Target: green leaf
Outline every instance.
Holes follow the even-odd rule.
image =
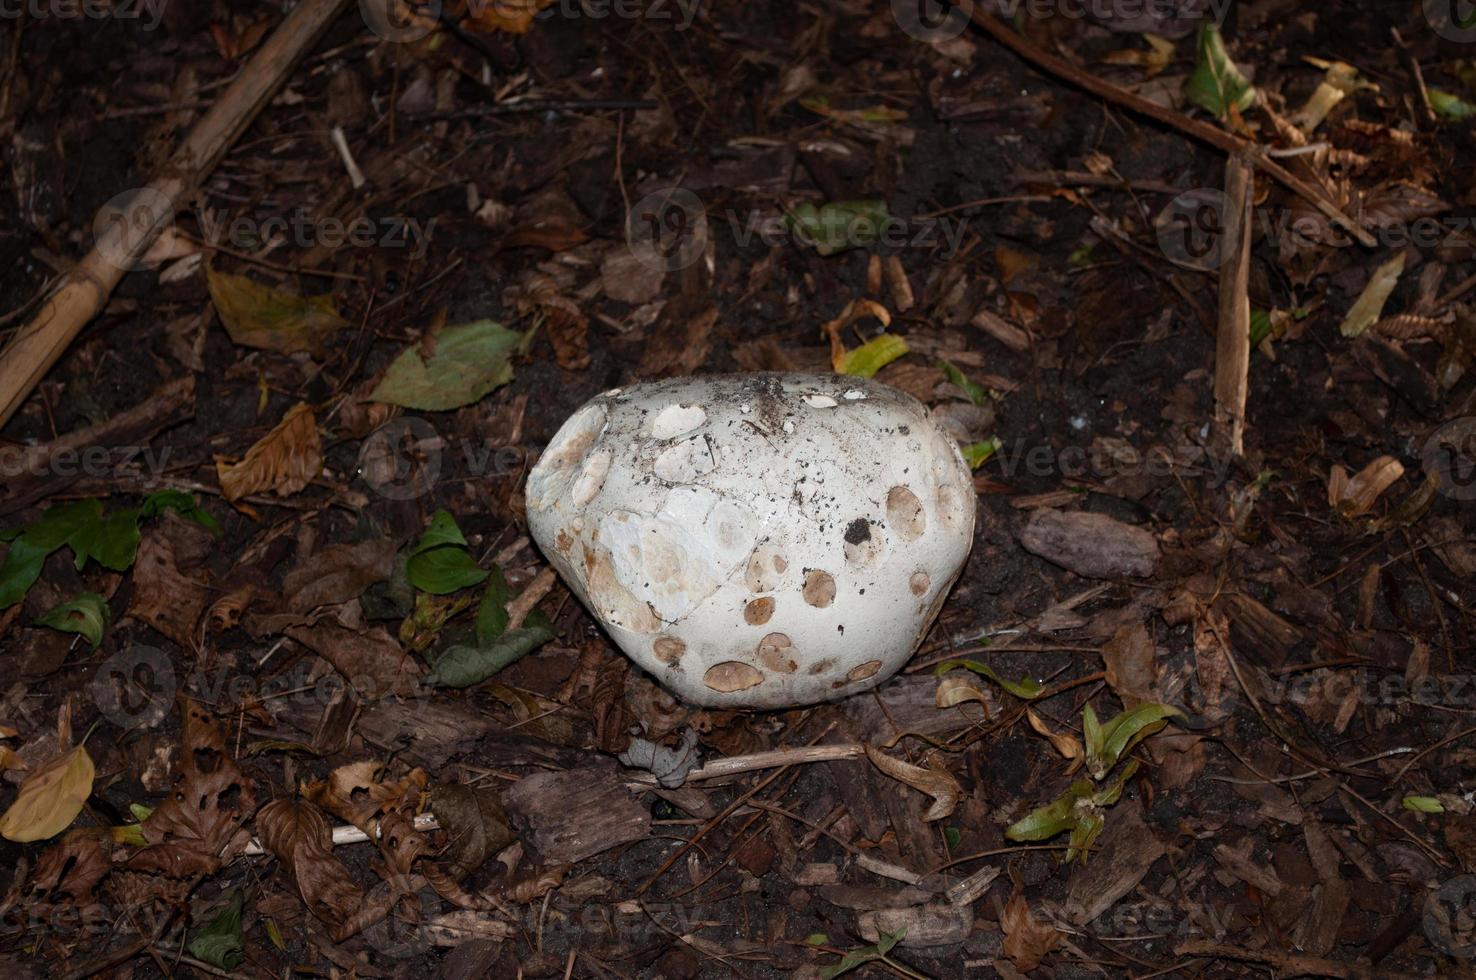
[[[963,457],[971,469],[977,469],[990,459],[1000,448],[1002,444],[998,438],[991,438],[984,441],[967,445],[962,448]]]
[[[973,404],[977,406],[982,406],[988,401],[989,391],[985,386],[969,379],[957,368],[949,362],[945,360],[940,362],[940,366],[949,382],[962,390]]]
[[[370,397],[372,401],[384,402],[422,411],[447,411],[477,402],[492,390],[512,380],[513,369],[509,359],[524,339],[523,333],[510,330],[491,320],[481,320],[447,328],[402,352],[390,366]]]
[[[861,346],[847,352],[842,365],[842,374],[864,378],[872,378],[885,366],[908,353],[909,347],[903,338],[897,335],[884,333],[875,337]]]
[[[823,968],[819,972],[820,980],[831,980],[867,963],[885,959],[888,953],[904,938],[906,930],[903,928],[894,933],[881,933],[877,944],[848,952],[837,964]]]
[[[785,224],[800,241],[815,248],[820,255],[827,256],[872,244],[878,240],[890,217],[884,200],[858,200],[854,201],[829,203],[819,208],[808,202],[801,204],[785,215]]]
[[[1242,113],[1251,108],[1257,97],[1256,89],[1246,78],[1232,60],[1226,48],[1218,25],[1208,21],[1201,30],[1198,39],[1198,62],[1195,70],[1186,85],[1185,94],[1191,102],[1223,119],[1229,116],[1232,108]]]
[[[962,838],[962,832],[956,827],[950,826],[944,829],[944,835],[947,846],[950,851],[957,849],[961,842]]]
[[[64,632],[76,633],[86,638],[94,649],[100,644],[104,630],[110,617],[110,610],[102,596],[96,593],[88,592],[80,595],[74,600],[57,605],[36,619],[37,624]]]
[[[1427,796],[1405,796],[1402,801],[1402,805],[1406,809],[1414,812],[1432,814],[1445,813],[1445,808],[1438,798]]]
[[[1250,343],[1252,347],[1256,347],[1271,333],[1272,327],[1269,311],[1262,309],[1255,309],[1251,311],[1250,324]]]
[[[1430,105],[1434,112],[1441,118],[1456,120],[1466,119],[1476,114],[1476,106],[1451,93],[1431,88],[1429,92]]]
[[[1087,778],[1074,781],[1066,793],[1051,803],[1037,809],[1013,824],[1004,832],[1007,839],[1014,841],[1041,841],[1049,839],[1075,826],[1078,820],[1077,802],[1091,797],[1094,785]]]
[[[406,575],[411,585],[422,591],[437,595],[444,595],[481,583],[490,573],[478,567],[467,550],[467,543],[451,514],[443,508],[435,513],[426,531],[410,553],[406,566]]]
[[[57,505],[46,510],[36,522],[14,534],[4,562],[0,567],[0,609],[5,609],[23,600],[29,589],[39,577],[47,557],[62,546],[85,532],[88,527],[100,521],[102,510],[100,501],[91,498]]]
[[[216,916],[211,922],[196,934],[187,947],[191,955],[224,970],[234,970],[244,959],[244,937],[242,929],[242,916],[244,908],[244,894],[236,889],[230,902]]]
[[[489,647],[506,631],[510,618],[505,605],[515,596],[500,567],[494,565],[487,580],[487,585],[478,608],[475,624],[475,633],[478,647]]]
[[[1040,696],[1045,690],[1043,685],[1036,679],[1027,677],[1014,681],[1007,680],[987,665],[973,659],[956,659],[939,664],[934,673],[937,677],[954,669],[963,668],[985,677],[1016,697],[1025,700],[1032,700]]]
[[[480,648],[464,645],[450,646],[437,660],[423,683],[460,689],[480,683],[517,660],[553,639],[554,633],[551,628],[539,625],[531,625],[503,633],[500,638],[489,646]]]
[[[80,570],[90,558],[112,571],[124,572],[133,564],[140,540],[139,526],[140,512],[136,509],[126,509],[84,526],[68,541],[75,554],[75,567]]]
[[[199,513],[213,527],[215,522],[197,508],[191,496],[175,491],[168,491],[150,496],[140,508],[123,510],[104,518],[101,501],[91,498],[60,504],[47,509],[36,522],[22,529],[12,529],[0,537],[12,542],[0,570],[0,611],[21,601],[38,578],[48,556],[64,545],[71,546],[79,571],[91,559],[114,571],[126,571],[134,562],[139,540],[138,524],[143,518],[155,516],[164,506]]]
[[[1143,739],[1163,729],[1169,717],[1182,715],[1179,710],[1167,705],[1155,703],[1146,703],[1118,715],[1100,728],[1100,751],[1094,755],[1089,747],[1087,751],[1088,768],[1095,778],[1100,780]]]
[[[1102,757],[1105,738],[1102,729],[1096,714],[1088,702],[1083,709],[1083,725],[1084,747],[1088,759]]]
[[[828,934],[817,932],[809,935],[805,938],[804,942],[809,945],[816,946],[829,945],[829,939]]]
[[[1096,811],[1085,811],[1080,814],[1073,828],[1069,841],[1069,846],[1064,859],[1067,864],[1076,858],[1085,865],[1093,845],[1101,833],[1105,825],[1105,817]]]
[[[176,490],[162,490],[154,493],[145,498],[139,509],[140,518],[145,520],[157,516],[167,509],[173,510],[181,517],[199,524],[218,536],[221,532],[220,526],[209,513],[202,509],[191,494]]]

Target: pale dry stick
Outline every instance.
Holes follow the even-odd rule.
[[[0,426],[4,426],[87,323],[101,311],[126,271],[143,255],[204,178],[209,174],[283,84],[294,66],[347,4],[348,0],[304,0],[293,9],[187,137],[165,167],[136,200],[145,204],[102,232],[97,243],[0,354]]]
[[[558,576],[552,567],[545,567],[523,590],[520,594],[507,604],[508,619],[507,630],[513,630],[522,626],[527,617],[541,600],[550,592]]]
[[[1048,52],[1008,27],[976,4],[971,13],[972,21],[1000,43],[1028,62],[1103,99],[1163,124],[1185,135],[1232,155],[1247,155],[1254,166],[1312,204],[1366,247],[1377,247],[1377,240],[1337,206],[1318,188],[1287,170],[1269,157],[1260,145],[1214,126],[1155,103],[1080,69],[1061,58]]]
[[[1243,456],[1251,349],[1250,328],[1249,273],[1251,264],[1252,210],[1254,191],[1254,173],[1244,155],[1238,154],[1227,159],[1225,185],[1229,211],[1223,244],[1230,252],[1219,281],[1218,327],[1215,366],[1215,415],[1216,445],[1232,459]]]

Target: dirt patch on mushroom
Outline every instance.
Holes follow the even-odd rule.
[[[723,693],[732,693],[755,687],[763,682],[763,676],[759,670],[751,665],[735,661],[726,661],[711,667],[704,675],[704,683],[710,689]]]

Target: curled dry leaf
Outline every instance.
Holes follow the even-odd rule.
[[[1383,456],[1368,464],[1357,474],[1350,478],[1342,466],[1336,465],[1332,468],[1328,483],[1328,497],[1330,506],[1348,517],[1356,517],[1367,513],[1385,491],[1402,477],[1405,471],[1403,465],[1393,457]]]
[[[255,595],[256,589],[254,585],[245,585],[218,599],[210,607],[206,615],[207,630],[218,632],[224,632],[234,628],[239,624],[242,616]]]
[[[480,33],[506,32],[516,34],[524,34],[530,30],[538,13],[552,4],[555,0],[499,0],[495,3],[469,4],[464,25],[469,30]]]
[[[954,812],[963,796],[962,788],[954,777],[947,770],[918,767],[889,756],[867,744],[865,748],[869,760],[885,774],[931,797],[934,801],[921,818],[927,823],[947,818]]]
[[[85,905],[92,897],[95,887],[111,871],[110,843],[105,834],[92,829],[74,829],[48,848],[38,859],[25,895],[26,902],[34,907],[66,905],[71,906]]]
[[[301,794],[311,802],[350,823],[374,839],[378,839],[380,823],[390,812],[413,813],[417,807],[420,793],[427,785],[427,774],[417,767],[398,781],[385,781],[384,766],[372,759],[339,767],[331,772],[327,780],[314,782],[301,787]]]
[[[353,881],[344,865],[333,855],[331,832],[328,822],[318,808],[304,800],[279,799],[266,804],[258,814],[256,824],[264,848],[275,856],[291,871],[301,897],[314,916],[325,923],[337,927],[350,920],[362,905],[363,892]]]
[[[990,707],[986,696],[972,681],[968,676],[952,675],[940,678],[936,689],[935,702],[938,709],[951,708],[967,702],[977,702],[984,710],[986,717],[990,715]]]
[[[256,809],[252,783],[239,768],[227,748],[224,733],[211,713],[182,695],[178,700],[183,718],[176,779],[169,795],[140,826],[147,845],[128,861],[129,870],[151,872],[178,879],[213,872],[246,846],[251,836],[241,827]]]
[[[561,884],[569,869],[569,865],[559,865],[531,877],[521,879],[508,885],[507,890],[508,898],[520,904],[526,904],[541,900],[549,892]]]
[[[1058,753],[1071,763],[1066,775],[1073,774],[1084,762],[1084,750],[1080,741],[1071,733],[1057,733],[1051,730],[1033,709],[1027,708],[1027,720],[1033,730],[1047,738]]]
[[[0,818],[0,836],[12,841],[24,843],[48,839],[66,829],[76,818],[91,792],[95,771],[93,763],[84,746],[78,745],[30,773],[21,784],[16,799]]]
[[[1036,919],[1024,897],[1020,884],[1017,878],[1014,892],[1005,907],[1000,919],[1001,928],[1004,933],[1003,950],[1018,970],[1027,973],[1036,968],[1044,956],[1060,945],[1064,938],[1063,934],[1052,926]]]
[[[321,445],[314,413],[306,403],[300,403],[288,411],[280,423],[251,447],[240,462],[232,464],[217,458],[216,465],[223,496],[230,502],[268,489],[279,496],[288,496],[303,490],[322,470]]]
[[[518,838],[510,827],[497,790],[492,786],[475,787],[454,783],[441,783],[430,791],[430,809],[449,838],[440,858],[461,876],[479,868],[491,857]]]

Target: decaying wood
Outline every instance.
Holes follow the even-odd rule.
[[[651,813],[625,788],[621,771],[611,759],[597,758],[578,768],[560,772],[545,772],[522,778],[504,793],[503,804],[510,814],[527,829],[525,840],[536,850],[544,862],[551,864],[572,864],[601,853],[619,845],[646,838],[651,830]]]
[[[1040,510],[1034,513],[1020,535],[1020,543],[1026,550],[1087,578],[1148,577],[1156,571],[1160,556],[1158,542],[1150,531],[1118,521],[1104,514],[1075,511]]]
[[[0,355],[0,427],[13,415],[85,325],[102,310],[126,271],[143,255],[179,209],[281,87],[294,66],[344,8],[349,0],[304,0],[289,13],[274,33],[265,41],[208,113],[199,121],[161,173],[142,192],[143,207],[133,209],[124,222],[110,223],[95,245]]]
[[[96,447],[142,446],[167,426],[190,417],[194,414],[196,381],[193,375],[188,374],[158,388],[144,401],[98,424],[79,429],[44,444],[13,449],[0,449],[0,484],[6,488],[7,497],[0,505],[0,513],[13,511],[53,492],[59,482],[70,482],[71,477],[53,472],[55,464],[64,457],[79,454]],[[109,465],[123,461],[110,455]]]
[[[1227,203],[1222,243],[1224,261],[1220,273],[1217,342],[1215,369],[1215,447],[1228,458],[1243,456],[1250,359],[1250,319],[1249,276],[1251,264],[1252,212],[1254,172],[1241,155],[1233,155],[1227,161],[1225,187]]]

